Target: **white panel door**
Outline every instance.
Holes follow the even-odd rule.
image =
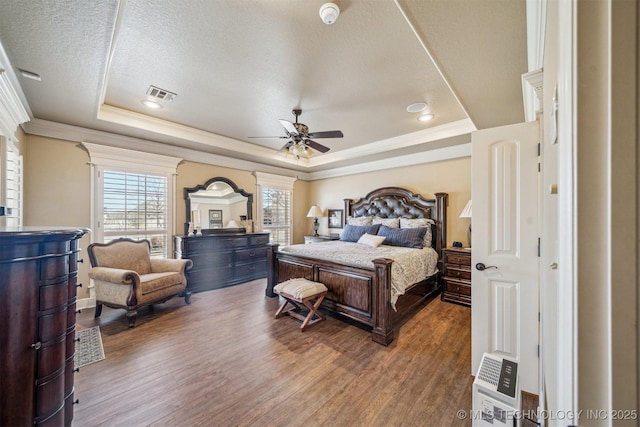
[[[539,341],[538,320],[539,302],[538,273],[539,269],[538,246],[538,122],[529,122],[474,132],[472,136],[472,199],[473,203],[472,264],[472,375],[476,373],[484,352],[497,352],[514,359],[519,363],[520,387],[526,391],[538,394],[538,347]],[[478,269],[479,262],[488,267],[483,270]]]

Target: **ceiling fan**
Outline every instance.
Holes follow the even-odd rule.
[[[285,120],[279,120],[286,132],[286,136],[272,137],[249,137],[252,138],[269,138],[290,139],[279,151],[284,152],[288,151],[293,154],[298,158],[302,156],[311,157],[312,153],[309,149],[314,149],[322,153],[329,151],[329,148],[310,139],[311,138],[317,139],[324,138],[343,138],[343,133],[339,130],[316,132],[309,133],[308,127],[304,124],[298,122],[298,117],[302,114],[302,109],[295,109],[291,111],[295,116],[295,123]]]

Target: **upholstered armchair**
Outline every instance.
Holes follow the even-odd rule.
[[[190,293],[186,287],[187,283],[186,270],[191,268],[193,261],[186,259],[151,259],[150,254],[150,242],[146,240],[135,241],[131,239],[121,238],[105,244],[99,243],[90,244],[87,249],[91,264],[89,272],[89,277],[94,280],[96,303],[95,318],[100,317],[103,304],[113,308],[123,308],[127,310],[126,315],[129,321],[129,327],[134,327],[137,316],[137,309],[142,306],[155,304],[164,302],[177,295],[184,296],[186,304],[190,303]]]

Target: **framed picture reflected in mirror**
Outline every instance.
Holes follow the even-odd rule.
[[[222,210],[209,210],[209,228],[223,228],[223,214]]]
[[[328,209],[328,228],[333,229],[337,228],[339,229],[344,228],[344,211],[340,209]]]

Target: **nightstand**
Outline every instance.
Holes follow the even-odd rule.
[[[329,241],[334,240],[339,240],[339,236],[340,235],[337,234],[333,235],[328,235],[308,236],[304,236],[305,242],[305,244],[321,242]]]
[[[471,306],[471,249],[457,248],[447,248],[443,250],[443,262],[444,266],[443,271],[441,300],[446,301],[453,302],[469,306]]]

